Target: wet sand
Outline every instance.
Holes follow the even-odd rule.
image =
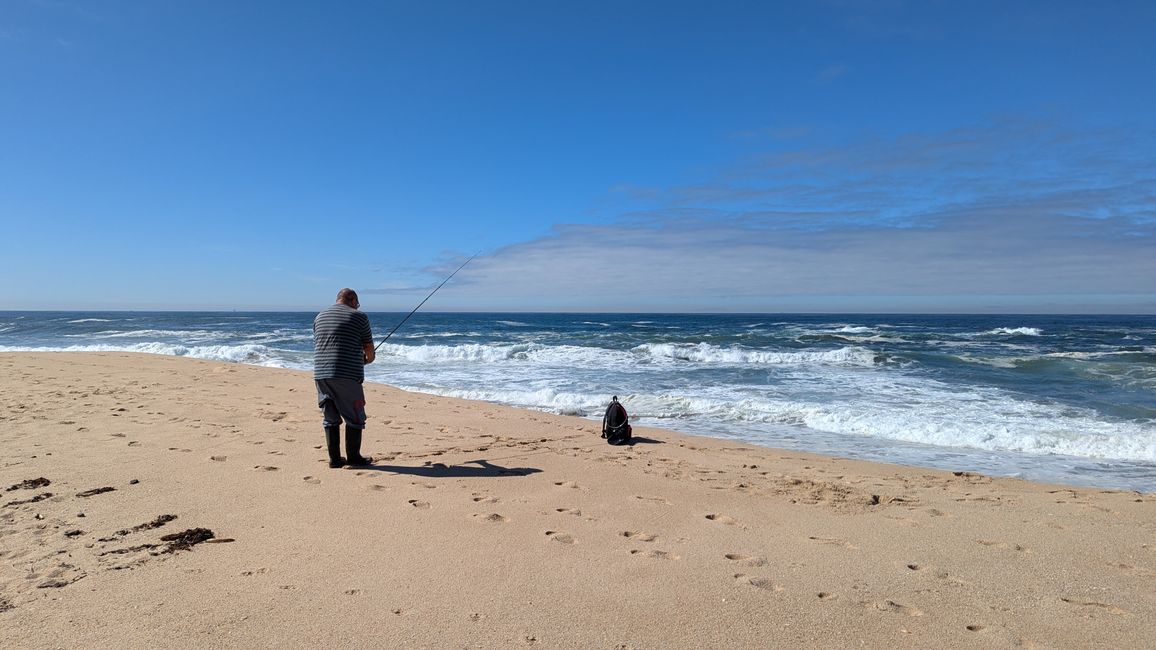
[[[310,375],[301,372],[127,353],[2,353],[0,365],[0,646],[7,648],[172,647],[523,647],[623,648],[764,647],[1147,648],[1156,636],[1156,495],[1061,486],[822,457],[636,427],[633,447],[609,447],[599,438],[599,422],[367,385],[370,417],[362,450],[377,459],[371,468],[329,470]]]

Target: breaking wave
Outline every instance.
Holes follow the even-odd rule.
[[[830,350],[772,351],[753,350],[738,348],[725,348],[702,343],[695,345],[659,344],[643,344],[633,349],[653,357],[711,364],[756,364],[779,365],[826,365],[871,367],[882,361],[883,357],[866,348],[851,346]]]
[[[0,352],[128,352],[187,357],[209,360],[277,367],[293,367],[286,363],[283,354],[266,346],[254,344],[230,345],[190,346],[176,344],[150,342],[120,346],[110,345],[81,345],[58,347],[32,347],[0,346]]]

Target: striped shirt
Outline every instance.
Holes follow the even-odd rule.
[[[340,378],[364,381],[364,345],[373,343],[372,333],[368,317],[362,312],[340,303],[336,303],[316,316],[313,327],[315,349],[314,362],[314,379],[329,379]]]

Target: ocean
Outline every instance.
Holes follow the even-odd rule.
[[[377,362],[367,367],[367,380],[418,392],[474,399],[599,420],[612,395],[624,402],[634,425],[667,428],[692,434],[837,456],[1074,485],[1156,492],[1156,316],[824,315],[524,314],[418,312],[379,349]],[[311,312],[0,312],[0,351],[131,351],[305,370],[312,367]],[[378,342],[405,314],[369,313]]]

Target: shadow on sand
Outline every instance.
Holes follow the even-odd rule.
[[[484,460],[468,461],[462,464],[448,466],[441,463],[434,463],[430,465],[418,466],[387,465],[377,463],[357,469],[373,470],[418,476],[429,478],[459,478],[513,476],[524,476],[541,472],[541,469],[529,467],[505,467],[493,464]]]

